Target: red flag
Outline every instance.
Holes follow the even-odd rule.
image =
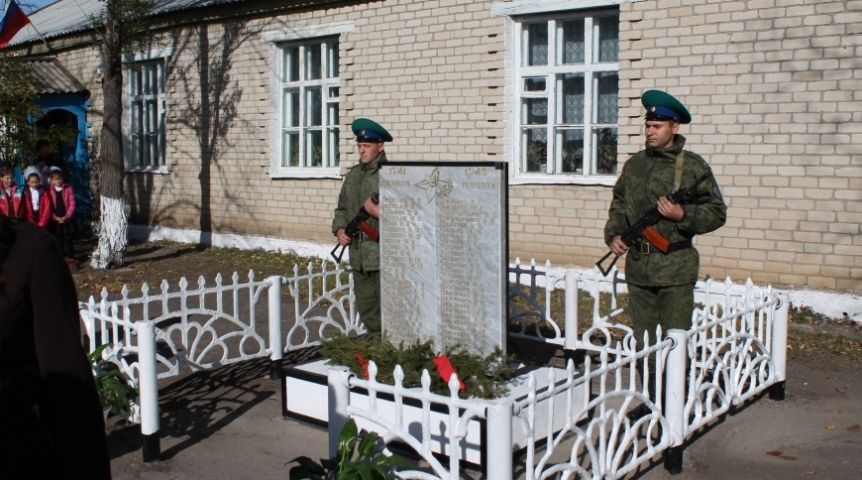
[[[4,48],[10,42],[17,32],[30,22],[29,18],[21,9],[15,0],[11,0],[0,23],[0,48]]]

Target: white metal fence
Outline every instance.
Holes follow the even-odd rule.
[[[284,353],[319,344],[320,340],[337,332],[348,334],[365,332],[353,308],[352,280],[348,271],[330,262],[324,262],[319,268],[309,264],[303,272],[297,265],[291,275],[257,279],[251,270],[244,280],[235,272],[227,284],[219,274],[210,285],[203,276],[193,286],[183,277],[175,287],[163,280],[156,291],[144,283],[138,294],[124,286],[115,298],[104,288],[98,300],[93,297],[79,305],[89,353],[106,343],[102,358],[117,364],[139,394],[132,406],[131,420],[140,424],[145,439],[144,456],[146,461],[158,456],[159,403],[158,380],[178,376],[181,372],[204,370],[256,358],[269,357],[278,373]]]
[[[547,381],[539,382],[535,374],[528,375],[528,394],[520,398],[491,401],[457,399],[458,381],[450,382],[450,396],[433,394],[426,389],[405,389],[398,380],[393,386],[339,372],[330,373],[330,447],[333,454],[339,428],[351,416],[373,425],[387,441],[399,440],[413,450],[428,468],[398,472],[401,478],[458,479],[465,475],[463,457],[466,423],[477,418],[485,422],[485,478],[512,479],[515,472],[527,479],[564,478],[620,478],[669,453],[680,465],[683,442],[716,421],[732,407],[784,382],[788,302],[768,288],[707,280],[696,285],[696,307],[690,330],[657,331],[653,342],[648,335],[636,343],[630,327],[612,322],[620,312],[616,294],[624,288],[624,278],[615,271],[606,280],[596,272],[554,272],[550,268],[522,267],[517,263],[510,271],[512,321],[517,324],[512,335],[560,345],[585,354],[582,365],[569,360],[565,369],[549,369]],[[449,462],[444,465],[430,449],[431,424],[424,412],[421,425],[407,428],[407,397],[420,404],[422,412],[448,411],[449,423],[443,434]],[[578,328],[578,292],[592,300],[591,317]],[[562,289],[564,320],[554,319],[553,292]],[[366,390],[368,401],[351,405],[349,392],[354,389]],[[512,449],[520,437],[526,445],[512,468]],[[378,408],[382,395],[396,400],[385,409]],[[600,292],[609,292],[610,298],[600,299]]]
[[[457,398],[458,382],[450,383],[450,396],[430,393],[428,372],[424,372],[422,389],[406,389],[399,383],[403,375],[396,370],[394,386],[333,371],[329,377],[331,449],[338,430],[352,416],[377,425],[386,441],[400,441],[421,456],[427,468],[401,472],[401,478],[434,479],[461,478],[467,425],[476,420],[485,423],[484,445],[487,478],[507,479],[517,470],[526,478],[620,478],[669,449],[680,448],[685,441],[731,409],[784,380],[788,304],[769,288],[707,280],[696,285],[692,329],[635,340],[631,328],[616,321],[621,311],[618,294],[626,289],[624,279],[615,269],[605,278],[596,271],[577,272],[517,263],[510,268],[510,333],[513,337],[551,343],[585,356],[582,364],[569,361],[565,369],[548,369],[548,378],[527,377],[528,394],[516,399],[489,401]],[[163,281],[155,292],[145,284],[137,295],[125,287],[114,299],[105,289],[99,298],[80,303],[90,351],[105,343],[104,358],[117,363],[140,393],[132,417],[142,425],[145,461],[158,458],[158,380],[197,370],[268,356],[277,366],[285,353],[317,344],[337,333],[365,333],[353,307],[352,280],[348,271],[328,262],[319,267],[295,268],[291,275],[256,279],[252,271],[243,281],[236,272],[226,284],[219,275],[211,286],[201,277],[193,287],[183,278],[175,289]],[[444,463],[431,452],[432,435],[438,444],[443,435],[449,462]],[[431,429],[431,411],[446,411],[448,429]],[[420,422],[406,421],[404,403],[420,404]],[[367,403],[351,405],[349,391],[358,388],[368,391]],[[512,451],[514,439],[522,446],[521,462],[513,468]],[[392,397],[392,408],[380,409],[379,395]]]

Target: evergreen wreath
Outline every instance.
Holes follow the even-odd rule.
[[[428,370],[431,377],[431,392],[449,396],[449,387],[437,372],[434,360],[442,355],[435,354],[431,341],[413,343],[405,347],[403,342],[396,346],[386,339],[375,335],[359,337],[349,337],[341,334],[322,342],[320,352],[331,364],[346,366],[355,374],[366,379],[367,361],[373,361],[377,366],[377,382],[394,384],[393,369],[400,364],[404,374],[403,386],[410,388],[421,386],[421,375],[423,370]],[[498,349],[486,356],[475,355],[456,345],[451,351],[441,354],[447,357],[465,388],[458,394],[463,397],[498,398],[508,393],[507,381],[513,377],[514,369],[510,366],[511,357],[505,355]]]

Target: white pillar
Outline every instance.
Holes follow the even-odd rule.
[[[679,329],[670,329],[667,336],[674,341],[669,354],[665,376],[666,386],[663,413],[667,419],[671,440],[671,445],[664,455],[664,467],[670,474],[675,475],[682,472],[683,462],[683,447],[686,418],[684,414],[684,409],[686,389],[687,342],[686,331]]]
[[[670,329],[667,336],[674,341],[668,356],[665,375],[666,381],[665,400],[663,408],[663,412],[667,419],[671,437],[671,445],[675,447],[681,446],[684,440],[685,430],[685,420],[684,409],[686,389],[686,366],[687,362],[686,347],[686,331],[681,329]]]
[[[139,386],[139,397],[141,412],[141,430],[143,438],[143,458],[145,462],[155,461],[159,459],[160,453],[159,426],[159,402],[157,374],[155,327],[151,321],[135,321],[135,328],[137,332],[138,342]]]
[[[350,391],[348,385],[349,376],[351,375],[349,371],[337,370],[329,370],[327,379],[328,385],[328,420],[329,452],[330,458],[335,457],[338,453],[338,442],[341,430],[348,420],[347,408],[349,404],[349,399]]]
[[[281,324],[281,276],[270,276],[268,279],[269,284],[268,295],[268,313],[269,335],[269,344],[271,364],[270,371],[270,375],[272,379],[281,378],[281,367],[280,363],[283,358],[283,342]]]
[[[773,325],[771,353],[776,372],[776,381],[781,382],[786,381],[786,354],[788,331],[789,300],[786,296],[782,295],[778,297],[780,300],[780,305],[775,314]]]
[[[786,295],[781,295],[779,308],[775,311],[772,328],[772,344],[770,347],[770,352],[775,370],[776,377],[776,381],[770,388],[769,393],[769,397],[774,400],[785,400],[786,378],[786,348],[787,348],[789,300]]]
[[[486,478],[498,480],[511,480],[513,475],[513,453],[512,422],[513,406],[511,401],[502,402],[489,404],[486,410],[487,414],[487,441],[485,457],[487,461]]]

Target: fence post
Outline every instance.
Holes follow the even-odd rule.
[[[283,358],[283,344],[281,324],[281,288],[282,276],[271,276],[267,279],[269,284],[268,293],[268,313],[269,335],[269,343],[271,364],[270,365],[270,379],[280,379],[283,374],[281,367],[281,361]]]
[[[329,370],[327,378],[328,386],[328,420],[329,454],[330,458],[338,456],[338,442],[341,431],[348,419],[347,408],[349,404],[349,397],[350,393],[348,382],[350,375],[350,371],[340,370]]]
[[[565,334],[565,350],[575,350],[578,337],[578,303],[577,276],[574,271],[566,271],[565,276],[565,317],[564,322]]]
[[[159,420],[159,401],[157,375],[155,328],[154,323],[147,321],[135,321],[135,327],[137,331],[138,343],[139,381],[139,396],[141,412],[141,422],[143,461],[150,462],[158,460],[160,456]]]
[[[773,321],[772,343],[770,351],[776,372],[776,383],[771,386],[769,390],[769,398],[773,400],[785,400],[786,372],[786,359],[787,337],[789,306],[789,300],[787,296],[779,295],[780,305],[775,314]]]
[[[96,346],[95,317],[95,305],[91,296],[90,299],[86,304],[79,303],[79,314],[85,328],[82,332],[82,338],[85,334],[87,337],[87,343],[85,347],[87,353],[90,353],[95,350]],[[83,338],[82,339],[82,345],[84,345]],[[84,305],[84,309],[80,307]]]
[[[564,355],[567,361],[572,360],[577,364],[581,364],[583,357],[583,353],[577,351],[577,346],[579,333],[578,328],[578,297],[577,274],[573,271],[566,271],[565,276],[564,305],[564,327],[565,331],[564,344]]]
[[[487,441],[485,458],[487,462],[487,479],[511,480],[513,475],[513,454],[512,423],[513,405],[511,401],[489,403],[487,409]]]
[[[684,409],[686,389],[687,341],[686,331],[681,329],[670,329],[667,336],[674,341],[668,356],[665,376],[666,380],[665,398],[663,412],[667,419],[671,441],[671,448],[666,452],[664,462],[665,469],[672,474],[681,473],[683,461],[683,446],[685,435],[685,418]]]

